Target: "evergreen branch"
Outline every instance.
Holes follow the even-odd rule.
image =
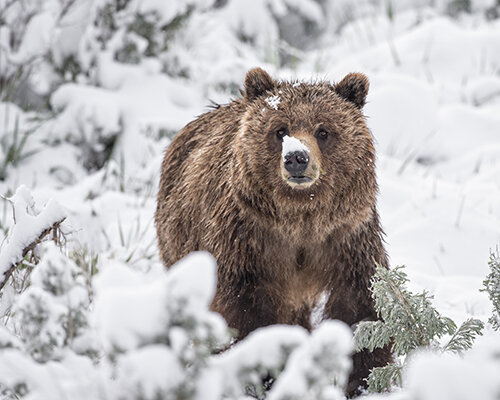
[[[491,325],[494,330],[500,330],[500,255],[497,248],[496,254],[491,252],[490,257],[488,264],[491,271],[483,282],[484,288],[480,290],[488,293],[489,298],[493,305],[493,314],[488,321]]]
[[[484,324],[479,320],[471,318],[466,321],[457,329],[448,343],[442,348],[442,352],[448,351],[460,353],[461,352],[470,349],[472,346],[473,342],[477,336],[482,334],[482,329],[484,328]]]
[[[391,339],[391,336],[385,325],[382,321],[363,321],[358,324],[354,334],[355,351],[359,351],[365,348],[372,352],[376,348],[381,348],[389,344]]]
[[[368,391],[373,393],[377,392],[378,393],[388,391],[392,386],[396,386],[401,387],[402,381],[402,366],[398,363],[394,363],[381,367],[377,367],[372,369],[369,377],[367,380],[368,386]]]
[[[402,291],[399,286],[395,285],[394,281],[389,276],[387,282],[393,293],[399,301],[403,308],[406,312],[413,325],[418,332],[419,338],[419,344],[427,346],[429,343],[424,340],[425,334],[422,330],[420,326],[414,316],[409,303],[406,297]],[[403,267],[397,267],[393,270],[395,274],[400,274],[403,280],[403,284],[407,282],[406,274],[397,270]]]
[[[477,336],[481,334],[483,323],[475,319],[468,320],[458,328],[451,319],[441,315],[432,304],[432,296],[426,291],[414,294],[406,288],[408,278],[401,266],[389,270],[377,265],[371,288],[377,314],[382,319],[378,321],[360,322],[354,334],[355,347],[358,351],[365,348],[371,351],[379,347],[390,346],[392,352],[398,356],[405,357],[412,351],[420,347],[435,347],[444,351],[460,352],[469,349]],[[398,361],[381,368],[373,368],[367,381],[371,392],[378,392],[387,390],[392,386],[401,386],[401,371],[403,366]],[[446,346],[440,347],[437,340],[446,334],[453,335]]]
[[[400,266],[389,270],[378,265],[372,286],[373,295],[377,312],[382,317],[389,333],[395,338],[392,348],[398,355],[402,355],[415,348],[421,346],[426,346],[430,345],[429,336],[422,327],[429,325],[429,318],[422,318],[423,315],[428,315],[431,319],[435,319],[434,311],[428,301],[425,293],[414,295],[405,289],[405,285],[408,281],[407,276],[402,269],[405,267]]]

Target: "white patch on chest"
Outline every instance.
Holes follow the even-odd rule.
[[[323,291],[321,294],[319,299],[314,308],[312,309],[310,317],[310,322],[313,329],[317,328],[321,323],[324,319],[325,308],[327,303],[329,299],[329,294],[327,291]]]

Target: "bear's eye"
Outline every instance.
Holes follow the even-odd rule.
[[[286,136],[288,133],[288,131],[286,127],[282,127],[276,131],[276,136],[281,140],[283,140],[284,136]]]
[[[325,129],[321,128],[317,131],[316,136],[317,138],[322,140],[326,140],[327,139],[329,134]]]

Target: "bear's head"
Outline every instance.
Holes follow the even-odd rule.
[[[338,83],[332,84],[326,82],[308,83],[274,81],[263,69],[255,68],[248,72],[245,79],[243,103],[245,110],[237,135],[236,163],[241,201],[257,213],[277,219],[284,215],[292,217],[315,215],[330,226],[348,225],[353,226],[369,218],[374,209],[377,188],[375,173],[373,140],[362,113],[369,85],[366,75],[356,73],[349,74]]]

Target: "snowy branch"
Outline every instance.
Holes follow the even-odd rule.
[[[35,247],[42,242],[47,235],[52,232],[52,240],[57,243],[57,237],[59,228],[61,224],[65,219],[64,218],[56,222],[51,226],[45,229],[36,239],[23,249],[18,261],[12,264],[8,270],[3,273],[4,278],[0,285],[0,290],[4,287],[13,272],[19,265],[23,263],[24,259],[29,252],[34,250]]]
[[[60,225],[64,221],[66,217],[60,205],[56,202],[51,200],[46,205],[42,211],[37,212],[35,208],[35,202],[29,190],[23,185],[18,189],[13,197],[9,199],[12,203],[14,212],[14,219],[15,223],[11,233],[7,244],[0,253],[0,276],[3,278],[0,284],[0,291],[4,286],[13,272],[23,261],[26,256],[31,252],[52,232],[52,240],[57,243]]]

